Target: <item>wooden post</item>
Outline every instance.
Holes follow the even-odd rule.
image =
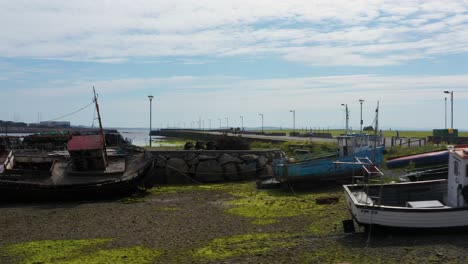
[[[408,138],[407,143],[409,148],[410,146],[411,148],[411,138]]]

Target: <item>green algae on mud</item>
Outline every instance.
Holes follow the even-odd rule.
[[[256,233],[254,234],[247,234],[239,235],[223,238],[217,238],[213,240],[206,246],[195,251],[194,253],[194,257],[208,260],[218,260],[232,257],[264,253],[274,249],[285,248],[295,246],[297,242],[287,239],[293,237],[293,235],[282,234],[278,233]]]
[[[249,218],[252,224],[261,225],[266,225],[276,223],[288,217],[303,216],[309,216],[311,220],[309,231],[315,235],[324,235],[341,232],[341,221],[347,217],[347,213],[343,198],[337,204],[316,204],[315,199],[332,195],[335,196],[340,196],[342,191],[340,186],[336,186],[331,189],[327,188],[311,191],[295,193],[295,195],[281,190],[257,190],[252,181],[245,183],[233,183],[181,186],[167,186],[151,189],[150,192],[154,194],[165,194],[198,191],[215,191],[227,193],[235,197],[226,203],[231,207],[224,210],[227,213],[238,216]]]
[[[181,210],[181,208],[175,207],[162,207],[160,208],[155,209],[158,211],[177,211]]]
[[[152,263],[153,260],[160,255],[160,252],[150,249],[142,247],[121,248],[113,249],[99,249],[98,247],[106,244],[112,241],[112,239],[82,239],[80,240],[48,240],[28,242],[19,244],[9,245],[2,248],[5,253],[13,257],[21,257],[20,264],[45,263],[57,263],[64,264],[83,263],[87,264],[110,263],[116,264],[123,263]]]

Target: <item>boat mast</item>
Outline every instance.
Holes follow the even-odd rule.
[[[100,129],[100,133],[101,139],[103,143],[104,149],[105,159],[105,163],[106,167],[108,165],[108,161],[106,145],[104,132],[101,119],[97,97],[94,86],[93,87],[94,99],[96,110],[98,116],[98,120]]]
[[[377,144],[378,126],[378,122],[379,106],[379,101],[377,101],[376,115],[375,120],[375,127],[374,140],[373,157],[373,162],[376,162],[376,158]]]

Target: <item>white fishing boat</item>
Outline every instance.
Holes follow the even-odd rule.
[[[363,226],[376,225],[389,227],[408,228],[443,228],[468,226],[468,148],[451,148],[449,152],[449,166],[448,179],[413,182],[381,184],[358,183],[344,186],[346,203],[354,221]],[[371,175],[375,170],[369,170]],[[373,178],[369,175],[368,179]]]

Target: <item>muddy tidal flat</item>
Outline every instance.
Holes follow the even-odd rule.
[[[187,186],[169,186],[154,188],[144,193],[118,199],[95,201],[0,204],[0,263],[222,263],[468,263],[468,230],[460,230],[413,232],[403,231],[375,230],[369,235],[358,229],[356,234],[343,234],[341,221],[349,218],[340,185],[324,185],[306,190],[297,190],[293,193],[281,190],[256,190],[254,182],[241,183]],[[316,204],[316,198],[340,196],[339,202],[332,204]]]

